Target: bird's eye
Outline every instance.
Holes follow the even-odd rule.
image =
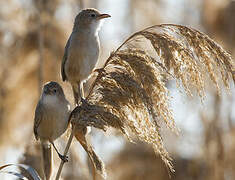
[[[55,89],[52,91],[55,93],[58,91]]]
[[[95,17],[95,14],[92,14],[89,16],[94,17]]]

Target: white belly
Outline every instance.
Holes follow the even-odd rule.
[[[43,119],[42,119],[38,128],[38,134],[41,139],[46,140],[53,141],[59,137],[66,131],[68,124],[69,111],[67,106],[65,105],[67,104],[59,104],[53,97],[49,96],[48,97],[43,100],[45,100],[44,104],[47,103],[47,105],[43,113]]]
[[[93,54],[91,57],[91,55],[88,57],[86,57],[81,65],[81,70],[80,72],[81,76],[81,80],[84,80],[88,78],[88,77],[92,72],[95,67],[96,64],[98,60],[98,54]]]
[[[88,41],[86,41],[83,44],[75,43],[75,41],[71,41],[71,45],[68,51],[68,58],[66,63],[65,64],[65,72],[70,82],[80,82],[88,78],[95,66],[98,60],[99,54],[99,42],[98,37],[92,37],[92,40]]]

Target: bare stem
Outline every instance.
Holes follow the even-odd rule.
[[[41,6],[43,5],[40,5],[38,12],[38,51],[39,55],[38,64],[38,89],[39,87],[38,91],[40,96],[43,80],[43,54],[44,42],[43,27],[42,23],[42,19],[40,15],[41,13],[41,8],[42,10]]]
[[[68,151],[72,142],[74,134],[73,129],[72,130],[68,141],[64,152],[64,156],[67,156]],[[58,171],[57,170],[56,180],[59,180],[62,170],[63,166],[65,162],[62,160],[61,161]]]
[[[84,9],[85,5],[84,1],[82,0],[78,0],[80,9]]]

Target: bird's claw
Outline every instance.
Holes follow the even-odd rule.
[[[98,68],[94,70],[92,71],[94,72],[98,72],[96,73],[100,74],[105,72],[104,68]]]
[[[81,102],[84,103],[86,101],[85,98],[81,97]]]
[[[81,103],[84,105],[88,105],[88,103],[86,99],[81,97]]]
[[[65,163],[66,162],[68,162],[68,156],[63,155],[59,154],[60,159]]]

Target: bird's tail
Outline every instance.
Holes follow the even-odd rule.
[[[52,173],[52,149],[50,144],[46,143],[41,143],[42,154],[43,160],[43,169],[45,177],[46,180],[50,180],[50,177]]]

